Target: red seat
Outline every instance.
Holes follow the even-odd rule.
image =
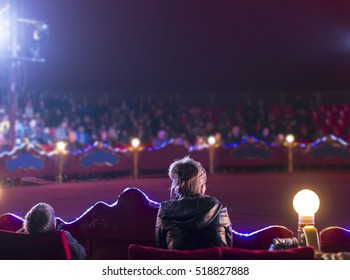
[[[8,213],[0,216],[0,230],[12,231],[15,232],[19,230],[23,225],[23,219],[13,214]]]
[[[334,226],[330,227],[328,227],[320,231],[320,241],[321,251],[326,252],[350,252],[350,230],[345,229],[345,228]]]
[[[130,244],[128,251],[128,256],[130,260],[217,260],[221,259],[221,252],[220,247],[214,247],[196,250],[182,250],[184,251],[177,250],[173,250],[161,249],[147,246],[143,246],[134,244]]]
[[[263,250],[250,250],[227,247],[214,247],[197,250],[186,250],[182,251],[178,250],[169,250],[132,244],[129,247],[129,259],[133,260],[202,260],[207,259],[216,260],[220,259],[231,260],[305,260],[310,260],[314,259],[314,249],[308,246],[284,250],[273,251]]]
[[[35,235],[24,233],[18,233],[0,230],[0,259],[3,260],[62,260],[71,259],[71,254],[66,235],[64,231],[56,231],[48,233]]]
[[[306,247],[301,247],[283,250],[276,250],[272,251],[264,250],[250,250],[234,248],[221,248],[222,254],[222,259],[229,260],[288,260],[314,260],[314,251],[313,247],[305,246]]]
[[[87,253],[87,259],[128,259],[128,246],[133,243],[150,246],[155,246],[155,223],[158,211],[158,205],[149,200],[145,194],[136,188],[128,188],[122,193],[114,204],[108,205],[103,202],[98,202],[78,219],[71,223],[63,224],[61,229],[69,231],[85,249]]]

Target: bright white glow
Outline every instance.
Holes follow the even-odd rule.
[[[300,216],[312,216],[316,213],[319,208],[320,204],[320,201],[318,195],[314,192],[308,189],[304,189],[300,191],[294,196],[293,202],[293,206],[295,210],[299,215]]]
[[[67,144],[65,142],[61,141],[60,141],[56,143],[56,150],[59,152],[65,152],[65,151]]]
[[[287,144],[288,142],[290,144],[294,142],[295,138],[292,134],[288,134],[286,137]]]
[[[214,136],[210,136],[208,139],[208,144],[210,145],[214,145],[216,142],[216,140]]]
[[[3,45],[6,40],[8,44],[9,43],[10,37],[10,24],[8,20],[5,20],[0,18],[0,41]]]
[[[139,147],[141,143],[139,139],[138,138],[134,138],[131,140],[131,144],[133,148],[138,148]]]
[[[9,11],[10,5],[5,5],[4,7],[0,8],[0,49],[3,49],[7,47],[7,46],[10,42],[10,34],[11,36],[10,29],[10,22],[8,18],[8,14],[7,12]]]
[[[8,11],[9,11],[9,10],[11,6],[10,4],[6,4],[6,5],[0,8],[0,16],[4,14]]]

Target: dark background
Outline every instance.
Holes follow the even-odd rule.
[[[27,89],[90,91],[137,92],[213,92],[264,91],[268,92],[287,91],[345,91],[350,89],[350,1],[302,0],[285,1],[277,0],[229,0],[225,1],[187,0],[27,0],[21,2],[22,16],[44,20],[50,27],[50,38],[42,48],[42,54],[46,59],[46,63],[27,63]]]

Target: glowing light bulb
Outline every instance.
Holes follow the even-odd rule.
[[[294,135],[290,134],[289,133],[286,137],[286,139],[287,143],[292,144],[295,140],[295,139]]]
[[[210,145],[214,145],[216,142],[216,140],[214,136],[210,136],[208,139],[208,144]]]
[[[138,148],[139,147],[141,143],[139,139],[138,138],[134,138],[131,140],[131,144],[133,148]]]
[[[56,150],[61,153],[64,152],[65,152],[65,151],[67,144],[65,142],[61,141],[60,141],[56,143]]]
[[[300,191],[294,196],[293,202],[293,206],[295,210],[299,215],[300,216],[313,216],[318,210],[320,205],[320,201],[318,195],[314,192],[308,189],[304,189]]]

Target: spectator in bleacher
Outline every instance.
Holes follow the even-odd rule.
[[[158,247],[166,249],[191,250],[217,246],[224,247],[230,247],[232,244],[232,232],[230,219],[226,207],[215,198],[207,195],[205,195],[207,178],[206,171],[200,163],[188,157],[185,157],[172,163],[169,168],[169,177],[172,182],[170,196],[170,200],[162,202],[158,214],[156,222],[156,243]]]
[[[29,119],[33,118],[34,114],[34,109],[32,103],[32,101],[30,100],[28,100],[26,105],[24,109],[24,113],[23,117]]]
[[[38,142],[43,145],[53,146],[53,140],[51,134],[50,129],[49,127],[45,127],[41,132],[38,137]]]
[[[21,228],[18,232],[33,234],[39,234],[44,233],[51,232],[56,230],[56,219],[55,215],[54,210],[49,204],[43,203],[38,203],[30,209],[30,211],[26,214],[22,229]],[[84,247],[78,243],[78,242],[69,232],[65,231],[71,253],[73,259],[85,259],[86,253]]]
[[[193,150],[200,150],[208,147],[208,145],[205,140],[205,137],[200,135],[197,135],[195,141],[194,145],[192,146]]]
[[[68,140],[69,131],[68,129],[68,125],[67,121],[62,121],[62,122],[59,127],[58,126],[55,130],[55,140],[60,141],[64,141]]]
[[[263,128],[260,135],[259,135],[258,139],[261,140],[267,144],[269,144],[275,140],[273,136],[271,135],[268,127],[263,127]]]
[[[287,106],[280,106],[279,110],[275,111],[270,103],[251,97],[246,104],[241,104],[239,100],[229,103],[224,100],[216,99],[214,107],[214,102],[200,102],[196,101],[195,105],[185,96],[137,95],[108,98],[108,93],[101,97],[96,97],[95,103],[89,94],[81,94],[77,95],[63,92],[36,92],[19,95],[18,120],[22,126],[16,129],[16,142],[23,143],[24,131],[30,131],[29,126],[31,120],[35,119],[37,123],[37,133],[39,138],[44,127],[49,127],[52,131],[53,144],[60,139],[64,133],[59,127],[62,122],[67,122],[68,128],[76,130],[79,126],[83,126],[91,144],[98,140],[106,142],[106,134],[105,127],[108,131],[108,144],[127,146],[131,137],[139,137],[146,146],[152,146],[152,141],[160,130],[165,130],[167,134],[167,139],[180,137],[191,145],[195,145],[197,135],[208,136],[220,132],[224,144],[236,143],[243,137],[236,138],[231,136],[231,128],[235,125],[239,126],[242,136],[254,136],[259,138],[262,128],[268,127],[270,136],[274,139],[280,133],[298,133],[302,125],[309,126],[312,133],[306,135],[308,142],[318,139],[316,132],[322,130],[324,134],[335,134],[340,137],[346,137],[345,132],[348,125],[349,106],[343,106],[327,104],[318,108],[313,100],[304,96],[296,95],[295,100],[286,100]],[[4,119],[5,110],[1,110],[0,133],[4,140],[9,139],[9,128],[4,132],[3,126],[8,127],[9,120]],[[60,135],[54,135],[57,128]],[[7,145],[2,145],[4,150]],[[40,112],[40,116],[36,115]]]
[[[79,149],[84,148],[88,145],[90,140],[89,141],[89,136],[87,132],[86,132],[84,127],[83,126],[79,126],[77,131],[76,132],[76,144]]]
[[[233,126],[230,133],[227,138],[227,143],[233,144],[236,143],[240,142],[242,140],[243,136],[242,132],[239,126],[238,125],[234,125],[236,126]]]
[[[256,123],[257,122],[259,117],[258,114],[257,108],[250,99],[248,101],[244,108],[243,107],[242,116],[244,123],[245,128],[249,136],[253,135]]]
[[[153,147],[157,148],[161,148],[160,147],[168,142],[167,132],[164,130],[159,130],[156,137],[153,140]]]

